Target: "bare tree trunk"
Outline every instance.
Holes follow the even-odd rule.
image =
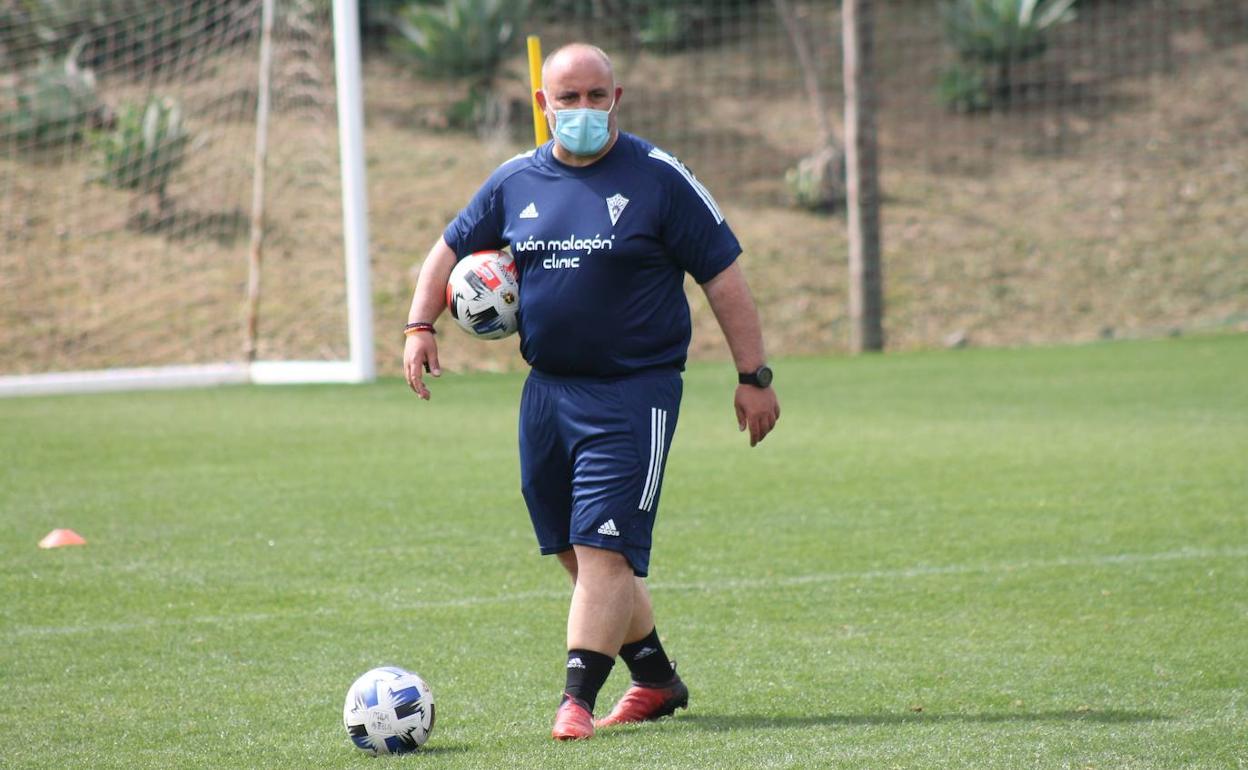
[[[828,146],[839,148],[844,147],[844,142],[838,134],[830,115],[830,110],[821,85],[815,57],[809,41],[803,30],[801,23],[788,0],[772,0],[789,37],[802,72],[804,87],[815,118],[817,130],[819,134],[816,152]]]
[[[265,199],[272,58],[272,31],[274,22],[275,0],[262,0],[262,15],[261,60],[259,69],[255,148],[253,167],[253,187],[244,337],[244,356],[249,363],[256,360],[258,348],[261,290],[261,272],[263,252]]]
[[[872,0],[842,0],[842,28],[844,45],[845,123],[850,290],[851,347],[854,352],[879,351],[884,347],[879,195],[873,66],[874,48],[873,35]]]
[[[846,198],[844,141],[838,134],[822,87],[815,55],[802,23],[789,0],[773,0],[777,12],[786,30],[801,69],[805,91],[814,116],[817,133],[816,145],[812,154],[800,160],[796,169],[792,169],[786,177],[796,202],[802,206],[816,210],[831,210],[840,206]]]

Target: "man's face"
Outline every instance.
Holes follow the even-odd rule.
[[[588,108],[600,110],[612,110],[610,121],[610,130],[615,131],[615,113],[612,108],[620,91],[615,85],[611,71],[599,58],[591,54],[578,52],[552,62],[545,74],[542,91],[545,96],[544,110],[553,131],[556,111],[565,109]]]

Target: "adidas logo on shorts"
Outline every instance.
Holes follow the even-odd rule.
[[[609,519],[597,529],[598,534],[617,537],[621,534],[614,523],[613,519]]]

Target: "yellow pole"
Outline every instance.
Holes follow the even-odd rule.
[[[540,146],[549,141],[548,125],[544,115],[536,100],[535,92],[542,87],[541,78],[542,59],[540,39],[537,35],[529,35],[527,39],[529,70],[532,91],[531,102],[533,114],[535,141],[536,146]]]

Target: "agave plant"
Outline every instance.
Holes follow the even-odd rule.
[[[78,66],[77,59],[84,43],[80,40],[61,63],[46,59],[22,76],[14,88],[11,101],[14,106],[0,115],[0,134],[30,144],[48,146],[75,142],[82,138],[86,128],[101,121],[106,110],[97,97],[94,73]]]
[[[111,186],[157,195],[162,209],[167,207],[166,189],[172,173],[184,162],[190,137],[184,125],[181,107],[175,100],[151,96],[145,104],[129,104],[119,110],[115,126],[112,131],[99,133],[92,138],[97,151],[100,170],[94,179]]]
[[[440,5],[414,0],[410,1],[393,16],[392,26],[397,33],[391,37],[391,48],[414,61],[418,69],[431,76],[456,78],[467,82],[466,95],[448,108],[446,116],[449,126],[461,129],[475,128],[485,136],[505,129],[508,111],[506,104],[495,91],[495,83],[520,36],[520,26],[529,6],[528,0],[444,0]]]
[[[993,69],[992,92],[998,99],[1008,96],[1012,71],[1018,63],[1037,56],[1044,52],[1051,29],[1074,19],[1074,0],[948,0],[941,6],[946,38],[964,63],[985,66]]]
[[[946,34],[950,42],[962,58],[992,64],[1005,60],[1022,60],[1042,53],[1047,43],[1046,36],[1051,27],[1072,20],[1074,0],[952,0],[944,5],[943,10]]]
[[[432,7],[423,3],[411,2],[395,14],[394,25],[397,33],[392,44],[397,51],[411,56],[422,70],[431,75],[474,78],[479,82],[491,82],[519,39],[520,25],[528,10],[528,0],[446,0],[441,7]]]

